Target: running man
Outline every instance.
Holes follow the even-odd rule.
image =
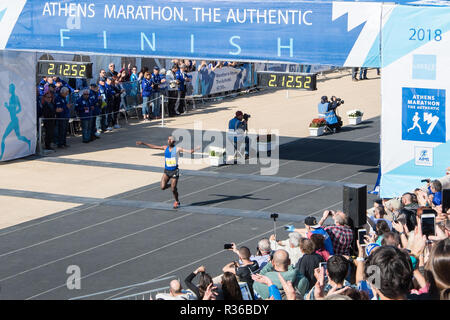
[[[420,119],[419,115],[418,117],[418,112],[415,112],[415,114],[413,118],[412,119],[414,124],[413,127],[410,128],[406,131],[408,132],[412,130],[417,127],[418,129],[419,127],[420,134],[423,135],[423,133],[419,124],[418,123]]]
[[[175,201],[172,208],[177,209],[180,205],[179,196],[177,188],[177,183],[179,178],[178,159],[178,152],[188,152],[192,154],[196,149],[200,149],[200,147],[195,149],[187,150],[180,147],[178,149],[175,145],[175,138],[172,136],[168,136],[168,145],[158,146],[142,142],[137,140],[136,145],[143,145],[149,148],[154,149],[164,150],[165,162],[165,168],[164,173],[161,180],[161,189],[164,190],[169,187],[168,182],[172,178],[171,187]]]
[[[9,87],[9,92],[11,96],[8,105],[5,101],[4,106],[9,112],[11,121],[7,127],[2,138],[1,143],[1,148],[0,159],[2,159],[4,154],[5,148],[5,141],[9,134],[14,131],[16,136],[18,140],[22,141],[28,144],[29,150],[31,150],[31,141],[25,137],[20,134],[19,121],[17,114],[21,112],[22,108],[18,97],[15,93],[15,85],[11,83]]]

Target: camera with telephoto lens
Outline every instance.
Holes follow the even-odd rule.
[[[249,121],[247,120],[252,117],[251,116],[250,114],[246,114],[246,112],[243,116],[243,118],[245,121]]]
[[[344,100],[343,100],[340,98],[336,98],[336,101],[338,106],[342,104],[344,104]]]

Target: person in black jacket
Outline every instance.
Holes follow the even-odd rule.
[[[55,110],[55,106],[53,102],[53,94],[51,91],[47,90],[44,94],[42,98],[42,117],[46,120],[43,120],[45,135],[44,142],[45,140],[45,150],[55,150],[50,146],[53,140],[55,127],[55,121],[54,119],[56,115]]]
[[[187,276],[184,281],[188,289],[189,289],[193,292],[194,292],[198,299],[198,300],[202,300],[207,289],[209,285],[213,283],[213,279],[212,278],[209,274],[205,272],[205,266],[201,266]],[[200,273],[199,281],[198,286],[192,283],[192,280]],[[217,288],[213,289],[216,291],[217,295],[219,295]],[[216,299],[220,300],[220,298],[216,297]]]
[[[319,267],[320,262],[326,262],[321,255],[315,253],[315,247],[313,241],[309,239],[302,239],[300,243],[300,248],[303,254],[302,258],[297,262],[296,269],[308,279],[309,285],[307,291],[308,291],[315,285],[316,281],[314,274],[314,269]]]

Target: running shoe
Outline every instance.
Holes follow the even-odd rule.
[[[173,205],[174,210],[175,209],[179,208],[180,204],[179,200],[178,203],[176,200]]]

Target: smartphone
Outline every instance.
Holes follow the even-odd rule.
[[[367,233],[366,229],[358,229],[358,239],[361,246],[365,246],[366,245],[364,239],[365,241],[365,235],[366,237]]]
[[[436,215],[427,213],[428,214],[422,214],[421,217],[422,234],[427,236],[434,235],[435,235],[435,216]]]
[[[224,249],[229,250],[227,249],[232,249],[233,245],[231,244],[224,244]]]
[[[324,270],[328,269],[327,268],[327,262],[320,262],[319,265],[320,268],[324,267]]]

